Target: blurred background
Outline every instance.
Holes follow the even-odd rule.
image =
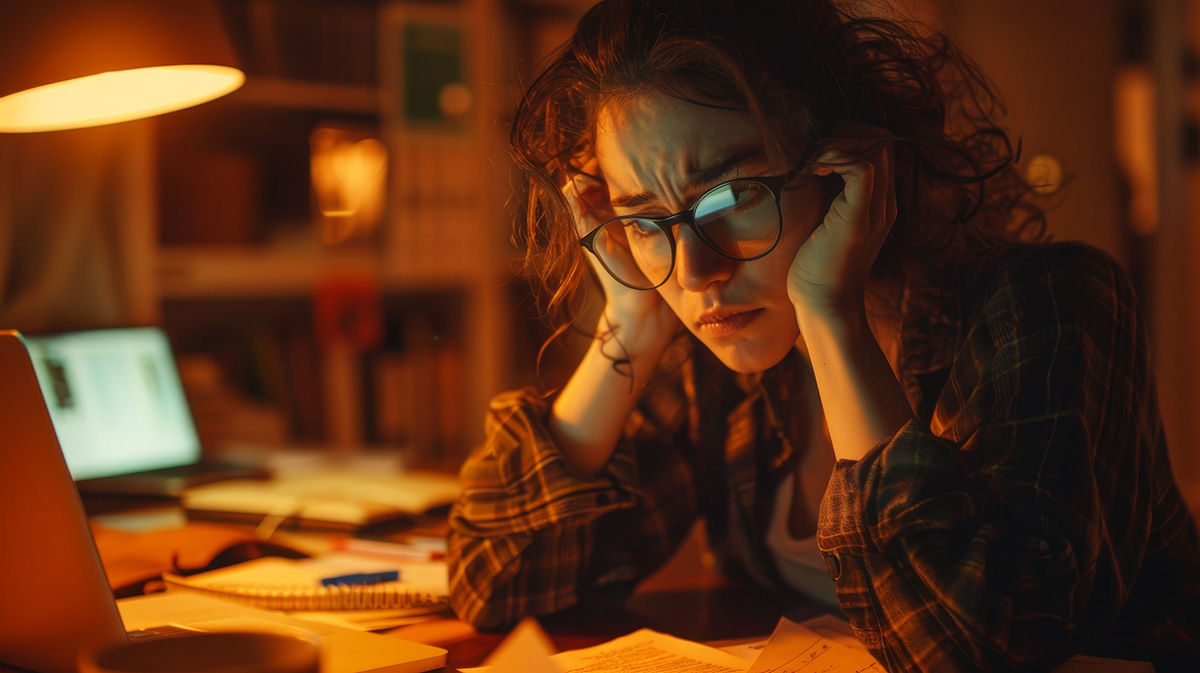
[[[534,361],[545,334],[510,235],[517,202],[507,155],[507,132],[517,95],[542,58],[567,37],[589,0],[217,0],[223,26],[247,79],[243,88],[210,103],[148,119],[86,129],[0,135],[0,326],[34,333],[110,325],[163,324],[173,341],[202,436],[208,445],[402,452],[407,464],[453,469],[481,438],[487,400],[499,390],[540,383]],[[1177,476],[1193,505],[1200,503],[1200,356],[1192,339],[1200,322],[1200,177],[1198,162],[1200,0],[906,0],[856,3],[871,11],[900,12],[943,28],[980,62],[1008,101],[1008,130],[1022,142],[1021,164],[1053,206],[1048,224],[1056,239],[1083,240],[1109,252],[1130,269],[1146,306],[1162,406]],[[548,365],[540,386],[559,385],[562,371]],[[22,69],[22,60],[7,59],[0,69]],[[17,4],[3,0],[0,17]]]

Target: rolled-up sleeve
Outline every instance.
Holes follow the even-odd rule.
[[[1024,667],[1046,669],[1087,647],[1107,628],[1124,604],[1156,528],[1156,510],[1172,487],[1148,368],[1145,338],[1131,287],[1117,266],[1103,256],[1072,246],[1021,259],[996,286],[972,321],[930,422],[913,421],[860,460],[838,462],[821,507],[818,541],[837,584],[839,598],[859,637],[890,670],[1005,670]]]
[[[489,408],[486,443],[476,449],[460,469],[462,495],[450,513],[449,560],[452,607],[461,618],[483,628],[506,627],[524,616],[554,613],[586,600],[595,605],[621,603],[638,581],[669,556],[696,515],[690,472],[669,446],[655,447],[646,465],[638,465],[637,437],[622,439],[606,467],[595,478],[580,478],[571,473],[546,428],[547,402],[528,390],[498,395]],[[653,473],[644,477],[639,473],[644,467]]]

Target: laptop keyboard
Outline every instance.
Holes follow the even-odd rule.
[[[126,634],[131,641],[194,634],[199,632],[195,629],[188,628],[170,624],[163,625],[140,630],[128,631]]]
[[[247,471],[240,467],[221,463],[196,463],[180,466],[155,469],[150,473],[156,476],[169,477],[186,477],[227,474]]]
[[[323,636],[331,632],[329,626],[318,622],[296,622],[286,617],[279,618],[274,615],[253,616],[240,615],[236,616],[190,621],[186,624],[170,623],[152,626],[147,628],[127,631],[126,635],[132,641],[147,640],[202,633],[237,632],[255,632],[272,633],[300,638],[311,638]]]

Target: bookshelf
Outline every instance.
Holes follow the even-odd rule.
[[[157,312],[186,364],[205,374],[196,377],[245,401],[237,419],[252,407],[273,431],[213,430],[214,438],[277,437],[285,443],[327,445],[344,451],[404,448],[406,461],[419,466],[454,467],[481,436],[487,399],[516,380],[511,354],[514,306],[507,283],[512,276],[505,125],[510,103],[502,85],[507,57],[494,28],[506,20],[501,0],[470,0],[438,4],[367,0],[226,0],[223,5],[235,46],[249,70],[246,87],[223,100],[163,117],[154,127],[158,226],[149,256]],[[373,226],[341,243],[324,240],[310,177],[314,130],[323,126],[380,142],[388,154],[383,214]],[[430,82],[413,82],[413,62],[441,73],[443,98],[422,107]]]

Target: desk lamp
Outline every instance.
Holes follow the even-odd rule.
[[[126,121],[174,111],[218,98],[239,88],[245,76],[236,66],[214,2],[210,0],[40,0],[36,2],[6,2],[0,26],[0,132],[22,133],[72,129]]]

